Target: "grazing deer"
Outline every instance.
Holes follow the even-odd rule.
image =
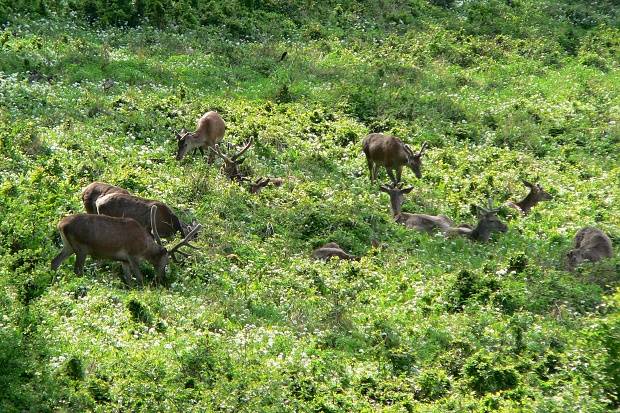
[[[400,183],[403,166],[408,166],[413,171],[417,178],[421,178],[421,158],[427,146],[426,142],[423,143],[419,152],[414,153],[410,146],[406,144],[396,137],[378,133],[374,133],[367,136],[362,143],[368,166],[371,182],[376,181],[378,166],[383,165],[386,169],[387,173],[394,184]],[[394,177],[394,169],[397,173]]]
[[[336,243],[330,242],[314,250],[312,254],[312,258],[319,260],[328,260],[333,257],[337,257],[341,259],[348,260],[359,260],[359,257],[354,256],[346,252]]]
[[[402,189],[402,184],[400,185],[381,185],[380,190],[387,193],[390,197],[391,209],[395,221],[408,227],[419,231],[432,233],[435,230],[444,231],[454,226],[454,222],[444,215],[435,216],[423,214],[419,214],[405,213],[401,212],[401,208],[404,201],[404,195],[412,191],[414,187],[410,187]]]
[[[151,200],[127,194],[117,193],[112,193],[99,198],[96,202],[96,210],[98,214],[119,217],[124,217],[133,218],[145,228],[148,232],[152,232],[151,226],[154,221],[157,226],[157,231],[162,237],[166,238],[173,237],[178,231],[182,236],[186,236],[192,229],[192,225],[184,224],[167,205],[159,201]],[[153,206],[157,207],[157,214],[153,222],[150,215]]]
[[[550,200],[552,199],[552,195],[545,191],[540,184],[533,184],[527,181],[522,180],[522,182],[530,191],[525,198],[518,202],[514,202],[510,201],[505,204],[508,206],[514,208],[524,215],[528,215],[532,208],[541,201]]]
[[[458,225],[460,226],[450,228],[446,231],[446,235],[459,235],[466,236],[474,241],[487,242],[493,232],[500,232],[505,233],[508,228],[497,216],[496,213],[500,210],[497,208],[493,208],[491,199],[489,199],[487,208],[477,206],[477,212],[478,224],[473,228],[466,224]]]
[[[212,148],[223,139],[226,127],[225,123],[221,116],[216,111],[209,111],[202,116],[197,122],[196,130],[193,132],[189,132],[184,129],[179,133],[176,133],[176,138],[178,142],[178,148],[176,156],[177,161],[181,161],[190,150],[198,149],[204,157],[204,149]],[[209,151],[207,161],[210,165],[213,161],[213,154]]]
[[[586,227],[579,230],[575,236],[573,248],[567,254],[567,269],[572,272],[579,264],[585,260],[596,262],[605,258],[609,258],[613,256],[612,240],[602,231],[593,227]]]
[[[240,151],[234,155],[230,157],[226,155],[220,150],[218,144],[210,148],[213,152],[219,156],[224,162],[222,169],[224,173],[230,180],[237,181],[241,181],[244,177],[239,168],[241,164],[246,158],[239,159],[249,148],[253,144],[253,139],[251,138]]]
[[[170,257],[177,263],[176,253],[189,256],[178,249],[185,245],[195,249],[199,248],[189,244],[189,240],[200,230],[201,225],[196,225],[184,239],[169,250],[163,247],[161,241],[154,224],[157,207],[153,206],[151,210],[151,226],[154,230],[153,235],[135,220],[131,218],[112,217],[103,215],[83,214],[70,215],[61,219],[58,225],[58,229],[63,242],[63,249],[51,262],[51,270],[56,270],[66,258],[74,254],[76,258],[74,269],[75,275],[82,275],[86,257],[90,255],[95,258],[110,259],[120,261],[123,269],[123,279],[128,286],[132,286],[132,271],[138,283],[143,286],[144,279],[139,267],[140,261],[147,260],[154,266],[156,275],[155,282],[157,283],[164,279],[166,267]]]
[[[96,203],[97,199],[107,194],[116,193],[129,194],[129,192],[122,188],[105,183],[101,182],[93,182],[83,189],[82,194],[82,199],[86,213],[91,214],[97,214]]]

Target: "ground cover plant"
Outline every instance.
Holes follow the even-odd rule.
[[[0,411],[478,411],[603,412],[620,408],[620,292],[618,288],[620,229],[620,31],[614,2],[544,1],[387,1],[295,2],[130,1],[0,2]],[[79,190],[96,180],[113,183],[141,196],[166,202],[188,223],[194,218],[204,225],[196,244],[203,249],[181,264],[171,263],[164,285],[130,289],[123,287],[119,263],[87,260],[84,277],[74,276],[70,258],[55,274],[49,264],[62,245],[55,226],[62,216],[83,211]],[[498,212],[510,228],[487,243],[415,232],[393,223],[387,195],[378,188],[389,179],[382,169],[377,184],[370,184],[360,142],[370,132],[392,133],[417,148],[426,140],[421,180],[405,169],[404,182],[414,186],[402,210],[447,215],[457,222],[475,223],[475,205],[519,200],[527,193],[521,181],[540,182],[553,197],[522,217],[506,206]],[[192,126],[206,110],[217,110],[228,124],[224,141],[238,147],[252,139],[243,167],[244,174],[285,178],[282,187],[267,186],[256,195],[229,179],[197,153],[177,163],[175,132]],[[607,232],[616,246],[614,258],[565,271],[563,259],[577,230],[590,224]],[[334,241],[360,261],[312,261],[313,248]],[[154,269],[145,264],[141,270],[152,279]]]

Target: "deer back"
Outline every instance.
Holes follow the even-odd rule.
[[[318,248],[313,251],[312,256],[314,259],[323,260],[328,260],[333,257],[337,257],[341,259],[350,260],[356,260],[357,257],[347,253],[336,243],[330,242]]]
[[[194,133],[197,138],[202,141],[204,146],[213,146],[222,140],[226,128],[225,123],[221,116],[216,111],[209,111],[199,118],[197,122],[196,130]]]
[[[153,205],[157,207],[155,218],[157,230],[161,237],[167,238],[173,236],[178,232],[183,233],[182,225],[179,219],[166,204],[159,201],[151,200],[131,195],[113,193],[100,198],[96,203],[97,213],[117,217],[128,217],[134,219],[150,232],[152,233],[150,212]]]
[[[409,228],[424,232],[432,232],[436,230],[445,231],[454,225],[452,221],[447,217],[442,215],[436,216],[422,214],[400,213],[395,218],[397,222],[404,225]]]
[[[392,168],[407,164],[410,156],[404,143],[399,139],[393,136],[386,135],[379,133],[371,133],[363,141],[363,150],[367,158],[377,164]]]
[[[82,199],[85,209],[88,214],[97,214],[96,203],[97,199],[108,194],[115,193],[130,194],[127,190],[116,186],[101,182],[93,182],[83,189],[82,194]]]
[[[123,218],[89,214],[78,214],[64,217],[58,224],[58,229],[64,239],[75,252],[79,250],[96,257],[126,260],[128,256],[149,258],[162,253],[162,247],[158,245],[144,227],[132,218]]]
[[[584,259],[595,261],[603,258],[607,258],[613,256],[613,248],[611,239],[602,231],[596,228],[590,227],[585,227],[578,231],[575,237],[574,242],[573,255],[581,258],[581,260],[577,259],[577,264]]]

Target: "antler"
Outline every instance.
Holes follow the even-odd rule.
[[[232,163],[234,162],[219,150],[219,145],[216,144],[214,147],[209,146],[211,147],[208,148],[214,152],[214,153],[220,157],[227,163]]]
[[[493,202],[491,198],[488,198],[487,201],[487,208],[482,207],[478,206],[478,207],[482,212],[486,214],[489,213],[495,213],[499,211],[499,208],[494,208],[493,206]]]
[[[420,151],[418,151],[417,156],[420,157],[424,152],[428,145],[426,141],[422,144]]]
[[[157,242],[161,247],[162,243],[160,236],[159,236],[156,224],[156,217],[157,207],[156,205],[152,205],[150,211],[150,218],[151,228],[152,234],[156,242]]]
[[[235,161],[251,146],[253,142],[253,138],[251,137],[247,143],[242,149],[240,152],[232,156],[231,159],[233,162]]]
[[[194,235],[202,228],[202,224],[196,224],[191,230],[180,242],[168,251],[173,260],[178,263],[181,261],[177,259],[175,254],[179,254],[185,257],[189,257],[189,254],[177,250],[184,245],[197,250],[201,249],[191,244],[189,241],[193,239]]]

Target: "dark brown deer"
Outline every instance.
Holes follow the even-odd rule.
[[[196,130],[193,132],[187,132],[184,128],[180,133],[176,133],[176,138],[178,142],[178,148],[176,156],[177,161],[181,161],[188,152],[192,150],[198,149],[204,157],[204,150],[213,147],[222,140],[226,128],[225,123],[221,116],[216,111],[209,111],[202,116],[197,122]],[[213,154],[209,151],[207,161],[210,165],[213,161]]]
[[[251,138],[238,153],[229,157],[220,150],[218,144],[210,148],[213,152],[219,156],[224,162],[222,169],[224,173],[230,180],[235,181],[241,181],[244,177],[240,170],[239,166],[241,165],[246,158],[240,158],[250,147],[252,145],[253,139]]]
[[[371,182],[375,182],[377,175],[378,166],[384,166],[393,184],[398,184],[401,180],[403,166],[408,166],[413,171],[417,178],[421,178],[421,158],[427,146],[426,142],[423,143],[419,152],[415,153],[409,146],[396,137],[379,133],[374,133],[367,136],[362,143],[368,166]],[[396,170],[396,176],[393,174]]]
[[[359,260],[359,257],[354,256],[346,252],[336,243],[330,242],[314,250],[312,254],[312,258],[319,260],[328,260],[334,257],[346,260]]]
[[[99,198],[96,202],[96,210],[98,214],[119,217],[133,218],[144,227],[148,232],[152,232],[152,222],[150,214],[153,206],[157,206],[157,214],[155,218],[158,233],[165,238],[173,237],[178,232],[184,237],[190,232],[195,222],[190,225],[183,223],[166,204],[159,201],[147,199],[132,195],[119,193],[112,193]]]
[[[404,195],[410,192],[415,187],[410,187],[402,189],[402,184],[397,185],[381,185],[380,190],[387,193],[390,197],[391,209],[395,221],[408,227],[419,231],[431,233],[436,230],[444,231],[454,226],[454,222],[444,215],[435,216],[424,214],[403,213],[401,209],[404,199]]]
[[[85,209],[88,214],[97,214],[96,205],[97,199],[108,194],[115,193],[130,194],[127,190],[116,186],[101,182],[93,182],[83,189],[82,194],[82,199]]]
[[[528,215],[532,208],[541,201],[550,200],[552,199],[552,195],[545,191],[540,184],[533,184],[522,179],[522,183],[531,191],[522,200],[518,202],[514,202],[510,201],[505,204],[513,208],[514,208],[524,215]]]
[[[613,255],[613,248],[611,239],[602,231],[593,227],[586,227],[579,230],[575,236],[573,248],[567,254],[567,270],[572,271],[581,263],[586,260],[596,262],[605,258],[611,258]]]
[[[466,224],[462,224],[457,227],[450,228],[444,233],[449,236],[454,235],[460,235],[465,236],[475,241],[482,242],[486,242],[490,239],[492,232],[507,232],[508,227],[500,220],[496,214],[500,210],[497,208],[493,208],[491,199],[489,199],[487,208],[477,206],[477,213],[478,223],[474,228]]]
[[[57,226],[63,242],[63,249],[51,262],[51,270],[56,270],[66,258],[74,254],[76,258],[74,269],[75,274],[82,275],[85,259],[89,255],[95,258],[110,259],[120,261],[123,269],[123,279],[128,286],[132,285],[132,271],[139,285],[143,285],[144,279],[139,267],[141,261],[146,260],[154,266],[156,275],[155,280],[156,284],[164,279],[166,267],[170,257],[178,262],[175,254],[189,255],[178,250],[183,245],[198,249],[188,242],[202,227],[198,224],[183,240],[169,250],[161,246],[161,240],[156,230],[152,235],[134,219],[90,214],[77,214],[62,218]],[[153,206],[151,215],[154,222],[157,207]]]

